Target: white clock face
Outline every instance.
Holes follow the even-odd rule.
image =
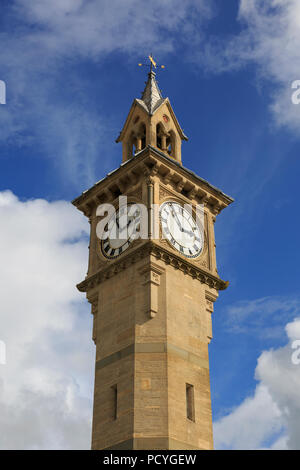
[[[191,258],[196,258],[202,253],[204,243],[202,231],[195,222],[191,214],[178,203],[172,202],[165,202],[160,209],[160,214],[162,230],[164,236],[176,250],[186,257]]]
[[[138,208],[133,215],[127,215],[130,205],[121,207],[117,210],[116,215],[112,216],[108,223],[107,232],[108,230],[108,237],[104,240],[101,241],[101,251],[104,256],[109,259],[113,259],[121,255],[126,250],[127,250],[135,238],[134,235],[139,228],[140,220],[140,214]]]

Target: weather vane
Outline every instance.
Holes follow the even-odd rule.
[[[163,69],[166,67],[163,65],[159,65],[154,59],[152,53],[148,56],[148,58],[150,62],[151,63],[147,64],[139,63],[138,66],[145,66],[150,67],[150,72],[152,72],[154,67],[155,68],[159,67]]]

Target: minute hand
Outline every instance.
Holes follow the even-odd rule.
[[[175,211],[173,211],[173,216],[175,217],[177,225],[179,226],[180,231],[183,231],[183,229],[178,217]]]

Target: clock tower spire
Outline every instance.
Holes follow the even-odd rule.
[[[129,160],[142,150],[149,145],[159,150],[179,163],[181,163],[181,144],[183,140],[188,140],[179,124],[172,107],[168,98],[163,98],[162,94],[158,86],[155,72],[151,69],[149,73],[145,88],[140,99],[134,100],[124,125],[116,142],[122,142],[123,148],[123,162]]]
[[[181,142],[187,139],[177,120],[168,98],[164,98],[159,90],[154,71],[150,70],[142,98],[134,100],[117,141],[122,143],[122,165],[74,200],[73,204],[87,216],[91,227],[87,276],[77,287],[81,292],[85,292],[93,315],[93,337],[96,347],[96,355],[92,445],[92,449],[209,449],[213,447],[208,348],[212,336],[211,317],[219,291],[225,289],[228,284],[219,277],[216,264],[214,224],[217,215],[234,200],[181,164]],[[99,225],[106,228],[106,238],[100,236]],[[113,209],[113,213],[108,216],[103,207]],[[202,217],[196,217],[200,206]],[[147,230],[142,230],[145,223]]]

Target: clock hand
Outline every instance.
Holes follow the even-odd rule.
[[[183,232],[191,235],[191,236],[195,236],[194,232],[192,231],[194,230],[187,230],[183,228],[182,230]]]
[[[172,214],[173,215],[180,230],[181,231],[183,231],[183,227],[182,227],[177,215],[175,211],[173,209]]]
[[[132,217],[124,226],[120,228],[120,232],[122,232],[127,228],[129,228],[129,226],[131,223],[135,218],[136,217]]]

